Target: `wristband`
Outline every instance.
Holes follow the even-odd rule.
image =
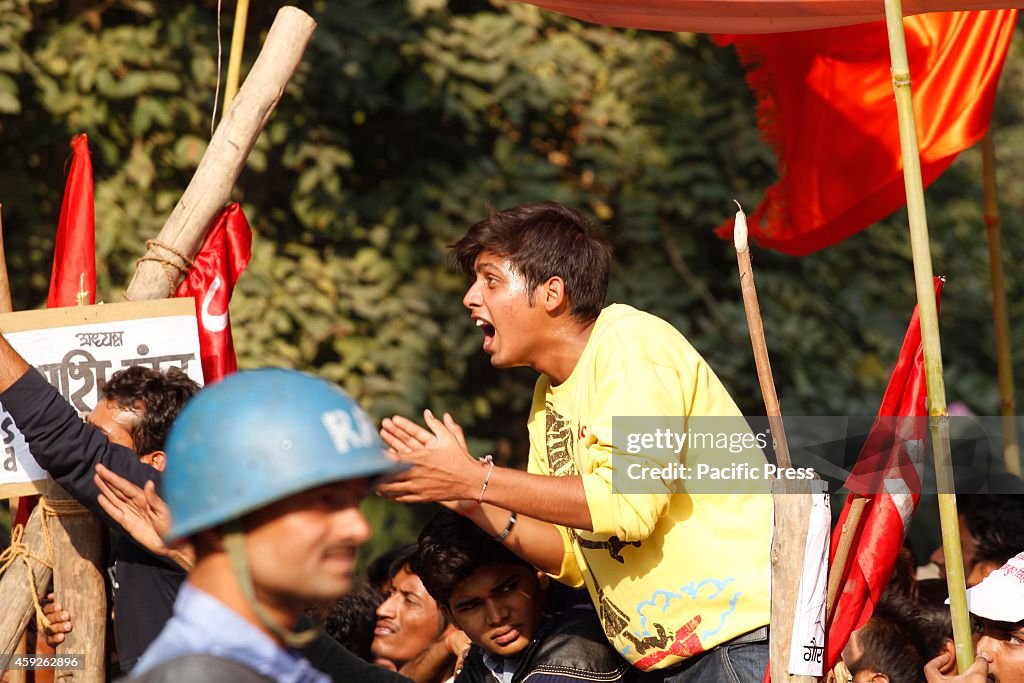
[[[489,465],[489,468],[482,486],[478,500],[478,504],[482,504],[486,490],[487,490],[490,478],[494,468],[494,464],[492,456],[489,454],[479,459],[482,464]]]
[[[504,541],[509,536],[517,522],[517,512],[513,511],[511,513],[506,526],[500,534],[494,537],[494,540],[500,543]]]

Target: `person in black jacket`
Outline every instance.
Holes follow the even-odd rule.
[[[102,517],[116,532],[112,581],[115,641],[121,670],[127,673],[171,616],[174,600],[185,575],[176,550],[157,555],[135,543],[119,524],[102,510],[97,501],[99,490],[92,477],[96,464],[102,462],[121,475],[140,483],[156,478],[166,465],[164,442],[173,421],[186,402],[199,390],[199,385],[176,367],[163,372],[136,365],[116,372],[103,386],[99,403],[82,424],[76,412],[38,372],[28,372],[0,395],[0,400],[24,435],[38,464],[75,499]],[[59,644],[71,627],[70,615],[62,611],[58,596],[47,612],[54,617],[49,640]]]
[[[547,610],[547,577],[486,534],[471,521],[447,509],[438,514],[421,533],[414,569],[431,595],[473,642],[456,683],[492,683],[496,680],[514,683],[526,680],[549,683],[598,680],[608,682],[631,680],[633,669],[609,646],[590,604],[556,612]]]

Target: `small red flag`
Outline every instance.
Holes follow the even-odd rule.
[[[80,290],[86,292],[85,303],[94,304],[96,300],[95,230],[94,215],[93,174],[87,136],[81,134],[73,138],[71,145],[73,155],[65,189],[58,226],[47,306],[51,308],[77,305]]]
[[[251,229],[239,204],[233,203],[222,210],[209,232],[185,279],[178,288],[175,296],[195,296],[204,382],[208,384],[218,381],[237,369],[228,313],[228,305],[237,280],[250,260],[252,237]]]
[[[922,339],[918,311],[915,307],[897,362],[874,423],[846,485],[850,490],[869,498],[851,548],[843,586],[837,598],[834,615],[826,637],[826,672],[835,665],[852,632],[869,620],[889,580],[920,496],[922,471],[927,435],[927,390]],[[834,560],[842,528],[848,516],[854,496],[850,495],[846,502],[832,536],[830,563]],[[943,279],[935,278],[935,293],[937,305],[941,294]]]
[[[884,21],[852,26],[784,34],[716,36],[720,45],[735,45],[742,61],[750,67],[746,80],[758,98],[758,124],[765,140],[774,147],[778,160],[778,182],[766,191],[763,201],[748,219],[748,230],[759,245],[797,256],[806,255],[843,240],[891,214],[906,204],[896,107],[894,101],[887,33]],[[1016,21],[1017,10],[921,14],[904,19],[924,187],[946,170],[958,153],[979,141],[988,130],[999,78]],[[732,218],[717,229],[720,236],[731,236]]]

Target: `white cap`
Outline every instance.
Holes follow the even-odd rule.
[[[967,600],[969,611],[976,616],[994,621],[1016,623],[1024,620],[1024,551],[1011,559],[999,569],[994,571],[980,583],[967,590]]]

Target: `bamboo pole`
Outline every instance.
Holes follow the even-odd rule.
[[[226,116],[230,105],[233,100],[238,89],[244,45],[249,3],[249,0],[238,0],[236,6],[228,68],[225,87],[225,95],[222,115]]]
[[[777,683],[812,683],[815,679],[811,676],[789,674],[791,644],[805,556],[809,521],[812,509],[811,482],[776,480],[771,482],[773,501],[773,527],[771,553],[771,607],[769,637],[769,665],[771,679]],[[788,468],[792,465],[776,390],[773,380],[754,279],[747,237],[746,218],[737,201],[739,209],[736,215],[734,238],[743,301],[761,390],[775,445],[776,461],[779,466]]]
[[[921,170],[903,22],[901,0],[885,0],[885,11],[898,120],[917,299],[922,336],[929,404],[930,425],[934,452],[938,499],[956,654],[959,671],[965,671],[974,661],[974,649],[967,606],[963,562],[950,454],[949,427],[942,367],[941,348]]]
[[[125,296],[128,300],[165,299],[174,291],[184,272],[202,244],[210,224],[226,203],[249,154],[283,94],[285,87],[297,68],[316,25],[312,17],[293,7],[283,7],[278,13],[257,59],[217,129],[189,185],[155,240],[148,242],[146,255],[140,261]]]
[[[981,144],[983,175],[984,208],[983,217],[987,228],[994,327],[995,331],[998,381],[1000,393],[1000,410],[1002,417],[1004,440],[1004,459],[1006,471],[1019,476],[1021,472],[1020,455],[1015,418],[1016,414],[1010,331],[1001,242],[1002,232],[1001,215],[998,202],[994,147],[990,132],[983,137]]]

